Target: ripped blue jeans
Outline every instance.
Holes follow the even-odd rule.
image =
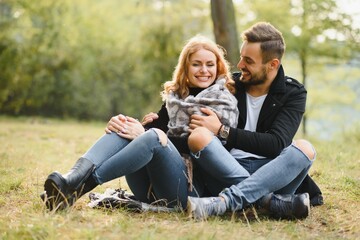
[[[158,134],[154,129],[150,129],[133,140],[130,141],[119,136],[115,133],[107,134],[103,135],[83,156],[93,162],[96,166],[93,176],[99,184],[124,176],[132,192],[138,200],[149,203],[161,199],[166,200],[169,207],[180,206],[185,209],[188,193],[188,182],[186,172],[186,167],[181,156],[169,139],[161,142]],[[150,187],[152,191],[148,195]]]
[[[225,198],[227,203],[228,209],[234,211],[242,209],[260,199],[267,194],[273,192],[283,194],[293,194],[306,176],[314,160],[310,160],[306,155],[293,144],[284,149],[279,156],[274,159],[235,159],[222,145],[215,136],[210,143],[202,150],[196,153],[192,153],[193,158],[203,171],[204,178],[207,187],[213,195],[221,191],[219,195]]]

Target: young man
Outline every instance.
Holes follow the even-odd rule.
[[[315,158],[316,154],[311,144],[304,140],[292,141],[305,111],[307,93],[303,85],[294,79],[285,76],[281,62],[285,49],[285,43],[282,35],[275,27],[268,23],[261,22],[252,26],[242,34],[243,42],[241,49],[238,67],[241,73],[237,74],[236,85],[239,112],[240,112],[238,128],[232,128],[221,124],[215,114],[209,110],[202,109],[208,116],[193,115],[189,126],[193,130],[189,138],[188,143],[195,162],[205,173],[210,192],[214,194],[220,192],[218,197],[201,198],[189,197],[187,209],[190,215],[197,219],[204,219],[209,216],[223,214],[228,210],[234,211],[242,209],[250,204],[255,203],[267,209],[278,218],[303,218],[308,216],[310,211],[309,193],[295,194],[295,192],[307,174]],[[221,145],[225,144],[226,149]]]

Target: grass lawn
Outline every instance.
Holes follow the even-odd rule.
[[[0,239],[360,239],[360,147],[360,131],[347,135],[337,142],[312,141],[317,149],[318,155],[310,173],[323,191],[325,205],[312,208],[311,216],[306,219],[293,221],[269,219],[266,215],[259,213],[256,218],[251,210],[219,217],[215,217],[203,222],[196,222],[187,218],[184,213],[133,213],[123,209],[107,210],[89,208],[87,195],[80,199],[69,211],[57,213],[47,211],[38,195],[43,191],[43,183],[49,173],[56,169],[64,174],[73,164],[104,132],[105,124],[28,118],[15,119],[1,117],[0,122]],[[94,192],[102,192],[107,188],[127,188],[126,181],[122,178],[97,187]]]

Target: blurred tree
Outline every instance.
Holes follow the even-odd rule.
[[[81,119],[107,119],[111,116],[120,112],[140,118],[144,114],[150,111],[156,111],[161,103],[159,94],[162,83],[170,79],[183,43],[197,33],[210,37],[214,36],[215,28],[236,28],[235,17],[223,21],[220,14],[232,1],[151,0],[147,1],[131,0],[127,1],[109,0],[105,1],[91,0],[78,1],[64,0],[0,0],[0,113],[15,115],[36,115],[58,117],[71,117]],[[332,0],[288,0],[268,2],[264,0],[248,1],[235,1],[239,29],[247,28],[256,21],[270,21],[282,31],[287,43],[287,55],[302,62],[302,75],[309,91],[316,90],[321,86],[334,87],[325,92],[335,92],[340,80],[334,80],[334,84],[324,83],[326,74],[314,75],[314,70],[326,69],[323,65],[331,59],[336,59],[340,62],[350,58],[354,59],[360,45],[359,40],[358,29],[352,27],[351,18],[341,13]],[[328,96],[326,104],[332,101],[341,101],[345,104],[350,102],[354,95],[349,93],[342,97]],[[309,98],[308,117],[313,106],[319,106],[324,98],[318,97],[316,104],[310,96],[319,96],[312,91]],[[234,54],[233,66],[238,62],[239,50],[227,50],[228,54]],[[356,90],[356,83],[351,82],[350,92]],[[226,39],[236,46],[235,41],[227,35]],[[225,43],[215,37],[217,42],[225,47]],[[316,84],[309,78],[309,73],[316,80]],[[209,18],[212,10],[213,21]],[[226,15],[231,15],[231,8]],[[360,62],[353,61],[352,65]]]
[[[13,21],[11,5],[8,2],[2,1],[0,3],[0,64],[1,68],[0,75],[0,107],[3,102],[8,98],[9,92],[8,86],[10,85],[9,76],[7,76],[12,74],[8,70],[9,66],[13,65],[13,60],[12,56],[15,49],[15,44],[9,33],[11,33],[11,30],[15,23]]]
[[[290,49],[297,54],[300,60],[301,68],[302,82],[306,87],[309,72],[308,67],[312,58],[316,58],[317,62],[331,58],[337,60],[341,60],[350,59],[354,57],[353,53],[358,52],[360,43],[359,32],[353,29],[353,24],[351,16],[340,11],[335,0],[304,0],[300,1],[293,1],[292,10],[295,19],[294,24],[291,29],[293,36],[288,38],[288,45]],[[307,114],[303,119],[303,134],[306,134]]]
[[[139,99],[143,99],[141,107],[135,103],[131,108],[139,115],[139,109],[143,109],[142,114],[152,111],[159,110],[161,102],[160,92],[162,89],[162,84],[166,81],[171,80],[180,52],[185,42],[191,37],[197,34],[212,36],[210,29],[208,16],[209,12],[206,7],[208,6],[206,2],[200,1],[183,0],[179,1],[156,1],[143,17],[139,20],[140,40],[138,45],[138,51],[141,56],[136,66],[136,78],[139,81],[133,82],[133,89],[132,93],[137,92]]]
[[[360,40],[359,29],[353,27],[353,19],[349,14],[343,13],[337,5],[338,1],[334,0],[294,0],[274,1],[270,3],[265,0],[257,0],[255,1],[245,0],[239,9],[240,23],[247,27],[258,21],[269,21],[282,31],[287,45],[287,52],[296,56],[300,62],[301,76],[300,80],[307,88],[310,69],[319,68],[319,64],[329,63],[329,60],[345,61],[359,56]],[[303,123],[302,132],[306,134],[307,115],[309,112],[308,110],[303,119]],[[309,109],[311,112],[311,103]]]
[[[211,0],[211,13],[214,31],[215,39],[217,43],[225,48],[227,52],[227,60],[230,62],[232,70],[237,70],[237,64],[239,60],[239,54],[240,50],[239,49],[238,34],[236,24],[236,20],[235,16],[234,7],[232,0]]]
[[[67,69],[71,63],[71,59],[66,57],[60,50],[63,41],[58,26],[60,20],[62,20],[65,5],[59,2],[40,2],[34,4],[18,0],[20,1],[8,1],[11,11],[9,22],[12,27],[9,29],[5,29],[1,43],[8,42],[6,49],[0,53],[0,63],[3,70],[0,75],[6,86],[4,86],[6,90],[1,92],[1,97],[0,108],[4,113],[23,114],[42,114],[46,112],[53,113],[62,108],[61,106],[64,102],[56,101],[55,107],[48,108],[47,105],[56,99],[56,95],[60,95],[65,98],[69,93],[70,86],[67,84],[63,84],[64,87],[59,88],[60,80],[63,83],[67,81],[66,74]]]
[[[74,1],[39,0],[35,2],[30,0],[1,0],[0,5],[0,85],[0,113],[15,115],[37,115],[59,117],[72,117],[82,119],[107,119],[111,116],[120,112],[140,118],[145,113],[159,109],[161,84],[171,78],[182,43],[191,36],[200,32],[206,35],[210,33],[208,3],[200,1],[154,1],[119,1],[115,0],[101,1],[94,0]]]

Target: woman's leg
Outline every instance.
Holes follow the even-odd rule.
[[[139,170],[133,173],[129,174],[125,176],[126,180],[127,183],[132,193],[133,193],[137,200],[142,201],[140,202],[150,203],[154,202],[156,199],[153,193],[151,188],[151,184],[148,173],[146,167],[144,167]]]
[[[116,133],[113,132],[109,134],[105,134],[95,142],[95,143],[82,157],[87,159],[91,161],[96,167],[98,167],[104,162],[108,160],[113,156],[119,152],[131,142],[127,139],[125,139],[116,134]]]
[[[188,180],[187,182],[186,167],[181,156],[175,147],[168,139],[165,133],[157,129],[151,129],[132,141],[124,148],[98,166],[94,173],[99,183],[103,183],[122,176],[126,175],[129,186],[137,198],[142,201],[145,195],[146,197],[149,190],[149,182],[151,184],[155,199],[163,199],[167,200],[170,206],[181,205],[182,207],[186,206]],[[144,182],[142,181],[148,178],[148,181]]]
[[[113,133],[111,134],[106,134],[99,139],[75,164],[67,173],[63,175],[56,171],[50,174],[47,178],[44,185],[45,194],[41,194],[41,198],[45,201],[46,205],[50,210],[55,209],[62,209],[70,206],[85,193],[96,187],[98,183],[92,174],[95,168],[104,161],[127,145],[129,141],[120,137]]]

